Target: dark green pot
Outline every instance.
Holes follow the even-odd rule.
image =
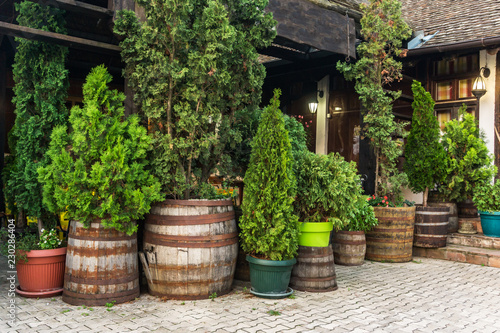
[[[288,287],[290,281],[291,273],[293,266],[296,262],[295,258],[288,260],[280,261],[260,259],[247,255],[246,259],[249,263],[250,269],[250,279],[252,287],[250,291],[253,294],[259,297],[276,299],[277,298],[283,298],[292,294],[293,290]]]

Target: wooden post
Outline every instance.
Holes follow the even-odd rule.
[[[6,77],[7,73],[6,66],[6,56],[5,52],[1,52],[0,55],[0,174],[4,173],[3,172],[4,160],[4,149],[7,135],[6,134],[6,123],[5,125],[6,117],[6,102],[7,104],[6,95]],[[5,212],[5,202],[3,190],[3,184],[2,177],[0,177],[0,212]],[[1,44],[1,38],[0,41]]]

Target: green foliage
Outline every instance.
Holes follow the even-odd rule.
[[[434,114],[434,102],[430,94],[422,86],[420,82],[414,81],[412,85],[414,100],[412,104],[413,111],[412,126],[405,149],[405,171],[408,176],[411,189],[414,193],[424,192],[424,206],[426,206],[428,190],[434,188],[435,184],[439,183],[444,176],[445,172],[445,164],[446,154],[440,140],[440,128],[436,117]]]
[[[45,43],[22,38],[15,38],[18,44],[13,67],[14,85],[15,124],[9,136],[10,147],[14,157],[5,171],[5,192],[10,208],[15,201],[18,209],[26,211],[26,215],[41,218],[46,218],[48,213],[42,202],[42,187],[37,178],[37,168],[47,164],[46,152],[48,148],[52,131],[55,126],[67,123],[68,112],[64,105],[68,87],[68,72],[65,68],[65,61],[68,49],[52,43]],[[16,19],[20,25],[56,33],[65,34],[63,12],[55,8],[28,1],[14,4],[19,14]]]
[[[137,230],[136,220],[149,211],[152,202],[161,200],[160,185],[145,169],[147,164],[146,153],[151,141],[143,127],[139,125],[139,118],[134,115],[124,119],[124,94],[107,88],[112,78],[104,66],[98,66],[91,71],[83,87],[84,107],[75,106],[71,110],[69,121],[71,126],[59,126],[54,129],[49,149],[47,153],[50,162],[46,167],[38,169],[40,182],[44,183],[43,194],[44,202],[52,212],[67,211],[70,219],[78,220],[88,227],[91,221],[99,218],[104,226],[131,234]]]
[[[226,152],[227,145],[234,145],[241,141],[242,134],[232,127],[236,111],[251,110],[260,102],[261,88],[265,74],[264,66],[259,63],[256,48],[264,48],[270,44],[276,34],[271,13],[264,13],[268,0],[190,0],[180,1],[163,0],[157,1],[137,0],[138,4],[145,9],[146,21],[140,24],[134,13],[129,11],[119,11],[115,26],[115,33],[125,37],[121,43],[123,60],[126,64],[124,74],[135,93],[135,101],[139,106],[143,117],[147,118],[153,143],[150,153],[151,169],[161,182],[163,191],[173,198],[203,197],[199,187],[206,183],[210,175],[217,171],[217,166],[227,166],[231,157]]]
[[[287,260],[292,258],[297,254],[299,230],[298,218],[294,215],[292,206],[296,192],[296,183],[293,171],[291,146],[283,117],[279,108],[279,101],[280,91],[276,90],[270,105],[264,109],[257,133],[252,142],[252,150],[249,167],[245,175],[245,193],[242,205],[242,214],[239,225],[241,229],[240,238],[243,251],[272,260]]]
[[[407,181],[404,173],[400,173],[397,169],[398,156],[401,156],[403,147],[402,142],[394,137],[405,137],[404,123],[397,123],[392,112],[392,102],[400,96],[401,92],[388,90],[383,87],[402,78],[401,72],[402,64],[393,57],[405,57],[406,51],[401,49],[403,40],[411,36],[411,30],[402,18],[401,11],[401,3],[396,0],[370,0],[368,4],[361,4],[363,15],[361,21],[363,42],[357,48],[359,59],[355,64],[337,62],[337,69],[342,72],[347,80],[355,80],[355,89],[358,94],[363,107],[365,108],[363,134],[369,138],[376,157],[376,169],[375,194],[379,196],[388,195],[397,201],[402,201],[401,188]]]
[[[292,153],[294,160],[298,159],[299,155],[308,150],[307,145],[307,134],[305,130],[303,125],[295,118],[287,115],[283,115],[285,120],[285,127],[289,133],[289,137],[291,145]]]
[[[367,203],[372,207],[413,207],[415,204],[415,202],[407,200],[400,201],[394,202],[390,200],[389,200],[387,196],[381,197],[377,197],[379,196],[372,195],[367,198]]]
[[[13,229],[1,228],[0,231],[0,254],[7,256],[14,254],[16,262],[26,262],[28,261],[26,253],[32,250],[41,250],[42,248],[39,243],[39,239],[37,235],[37,230],[36,226],[31,224],[32,228],[26,228],[23,232],[15,235]],[[15,244],[15,252],[14,250],[13,244]],[[13,243],[12,239],[16,241]],[[57,248],[58,246],[53,247]]]
[[[492,163],[493,159],[488,150],[484,141],[484,134],[480,130],[474,116],[466,112],[466,106],[464,103],[459,111],[459,119],[455,119],[447,122],[444,129],[443,144],[447,154],[445,161],[446,175],[444,181],[440,184],[439,191],[451,200],[462,201],[473,198],[475,186],[491,179],[495,172],[495,169]]]
[[[306,150],[297,156],[295,170],[297,181],[297,196],[293,205],[295,214],[299,216],[299,221],[308,222],[318,222],[333,221],[334,227],[339,228],[349,223],[355,209],[358,199],[363,197],[360,178],[358,174],[355,162],[346,162],[343,157],[336,153],[331,153],[327,155],[318,155]]]
[[[474,190],[473,201],[479,211],[490,212],[500,212],[500,181],[497,179],[493,185],[488,180],[478,185]]]
[[[243,178],[249,163],[251,152],[251,142],[257,131],[262,111],[260,108],[249,108],[245,109],[240,109],[235,111],[234,122],[232,126],[233,130],[241,134],[241,142],[230,141],[226,143],[225,150],[218,168],[219,173],[224,176],[224,178],[232,181],[238,178]]]
[[[362,231],[367,232],[377,225],[378,225],[378,221],[375,216],[373,207],[368,202],[372,197],[365,198],[364,196],[359,198],[355,204],[355,207],[352,215],[353,215],[350,219],[348,224],[342,228],[342,230],[349,231]]]

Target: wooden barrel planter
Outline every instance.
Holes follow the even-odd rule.
[[[227,293],[231,290],[238,252],[238,235],[233,206],[231,200],[167,200],[152,207],[150,214],[146,217],[144,235],[144,260],[143,265],[148,277],[148,287],[150,294],[175,299],[183,300],[206,299],[215,292],[218,296]]]
[[[416,206],[415,218],[414,241],[414,246],[429,248],[433,248],[446,247],[448,227],[449,211],[449,207],[430,207]]]
[[[333,233],[333,251],[335,264],[350,266],[358,266],[363,265],[366,251],[366,242],[365,233],[362,231],[338,231]]]
[[[327,247],[315,247],[299,246],[296,265],[293,268],[290,282],[290,286],[294,289],[302,291],[317,292],[324,292],[333,291],[338,288],[336,280],[333,251],[331,244]]]
[[[476,218],[479,216],[477,207],[475,205],[472,200],[468,199],[464,200],[466,201],[459,202],[457,203],[458,213],[458,218]]]
[[[105,229],[98,219],[96,221],[91,223],[90,228],[86,229],[80,222],[71,221],[69,229],[64,285],[62,300],[67,303],[74,305],[101,306],[111,302],[122,303],[133,300],[140,295],[137,250],[137,234],[129,235],[112,229]]]
[[[412,253],[415,217],[415,207],[374,207],[374,211],[379,223],[372,231],[366,233],[366,251],[365,258],[369,260],[389,262],[407,262],[412,260]]]
[[[428,206],[433,207],[447,207],[449,211],[447,232],[450,233],[454,233],[458,231],[458,215],[457,204],[454,202],[446,201],[448,202],[428,202]]]

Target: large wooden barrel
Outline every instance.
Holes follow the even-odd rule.
[[[477,208],[471,199],[466,199],[465,201],[459,202],[457,203],[458,211],[458,218],[477,218],[478,216],[478,210]]]
[[[332,246],[330,245],[327,247],[315,247],[299,246],[296,265],[293,268],[290,282],[290,286],[294,289],[302,291],[317,292],[326,292],[336,290],[337,286]]]
[[[366,251],[365,258],[369,260],[389,262],[407,262],[412,260],[412,254],[415,214],[415,207],[374,207],[374,211],[378,221],[378,225],[371,231],[366,233]]]
[[[454,202],[447,201],[443,202],[428,202],[428,206],[433,207],[447,207],[449,210],[448,224],[447,231],[449,233],[454,233],[458,231],[458,215],[457,204]]]
[[[111,302],[121,303],[133,300],[140,295],[137,250],[137,234],[129,236],[123,232],[119,232],[113,229],[105,229],[98,219],[97,220],[91,223],[90,228],[86,229],[80,222],[71,221],[69,229],[64,285],[62,300],[67,303],[74,305],[101,306]]]
[[[446,247],[449,215],[449,207],[425,207],[418,205],[420,206],[416,206],[415,218],[414,241],[414,246],[429,248],[433,248]]]
[[[150,278],[148,285],[150,294],[175,299],[205,299],[213,294],[222,295],[227,293],[231,290],[238,252],[238,235],[233,206],[231,200],[167,200],[152,207],[150,214],[146,218],[144,236],[144,252],[147,258],[146,269]]]
[[[365,233],[362,231],[338,231],[333,233],[333,249],[335,264],[350,266],[354,266],[363,265],[366,251],[366,242]]]

